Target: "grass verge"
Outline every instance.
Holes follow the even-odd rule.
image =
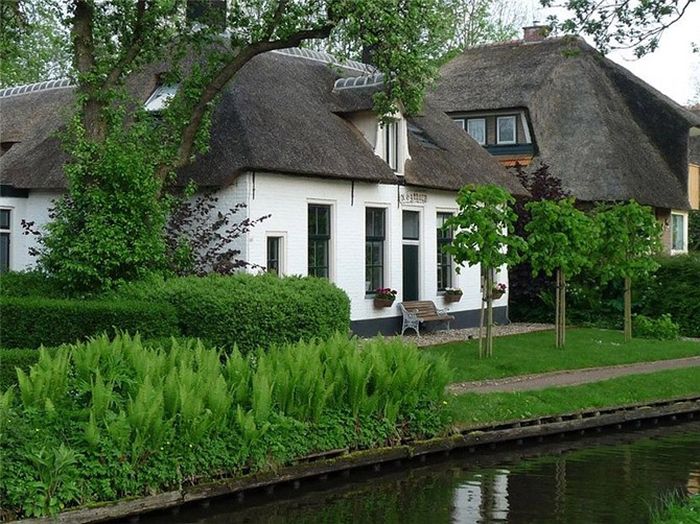
[[[568,329],[566,346],[563,350],[554,348],[554,331],[537,332],[496,338],[494,342],[494,356],[488,359],[479,359],[477,340],[457,342],[426,348],[428,352],[446,357],[450,366],[454,371],[453,381],[468,381],[555,371],[679,358],[700,355],[700,342],[679,340],[667,341],[636,339],[624,344],[622,332],[591,328]]]
[[[660,511],[653,512],[651,520],[652,524],[700,524],[700,495],[695,495],[687,499],[677,497],[671,497]]]
[[[686,395],[700,394],[700,371],[696,368],[664,371],[645,375],[632,375],[584,385],[522,392],[504,393],[468,393],[451,397],[448,402],[453,419],[460,426],[464,427],[478,424],[559,414],[591,408],[600,408],[676,397]]]

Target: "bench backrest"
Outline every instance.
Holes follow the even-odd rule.
[[[419,318],[428,317],[432,317],[437,315],[437,310],[435,304],[431,301],[409,301],[405,302],[402,302],[402,306],[409,312],[416,313]]]

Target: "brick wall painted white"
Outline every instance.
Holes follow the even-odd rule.
[[[35,258],[29,255],[30,248],[37,245],[37,237],[33,235],[24,235],[21,225],[21,219],[35,222],[35,228],[40,230],[49,220],[49,210],[52,206],[52,201],[59,197],[61,193],[56,191],[32,191],[27,198],[5,197],[0,197],[0,208],[11,209],[10,263],[10,269],[15,272],[29,269],[35,265]]]

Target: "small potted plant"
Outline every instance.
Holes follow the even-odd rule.
[[[378,308],[382,308],[391,307],[395,300],[396,299],[397,291],[389,288],[379,288],[375,290],[374,301],[374,306]]]
[[[444,298],[445,302],[449,303],[458,302],[461,300],[463,293],[461,289],[457,288],[446,288],[445,291]]]
[[[491,298],[494,300],[500,299],[506,292],[507,288],[506,284],[502,283],[497,283],[499,284],[494,285],[491,291]]]

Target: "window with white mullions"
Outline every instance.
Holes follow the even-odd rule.
[[[497,144],[516,144],[516,116],[504,116],[497,118]]]
[[[686,247],[685,234],[686,236],[685,220],[685,216],[680,214],[671,214],[672,224],[671,223],[672,244],[672,250],[677,251],[685,251]]]
[[[280,275],[281,265],[281,255],[282,237],[274,236],[269,236],[267,239],[267,257],[266,268],[269,273]]]
[[[453,236],[451,228],[443,229],[444,224],[452,215],[449,213],[437,213],[437,287],[438,291],[443,291],[448,288],[452,287],[452,257],[448,253],[444,252],[443,248],[451,243]]]
[[[366,293],[372,293],[377,289],[384,287],[384,254],[385,232],[385,209],[381,208],[366,208]]]
[[[327,205],[318,205],[312,204],[308,206],[308,272],[309,276],[315,276],[329,279],[330,259],[331,208]]]
[[[476,118],[472,119],[467,119],[467,132],[475,141],[481,145],[486,145],[486,120],[483,118]]]
[[[392,122],[383,125],[384,141],[384,157],[386,161],[392,169],[394,171],[398,171],[398,151],[399,147],[398,126],[397,122]]]
[[[0,209],[0,273],[4,273],[10,270],[10,248],[11,226],[11,209]]]

